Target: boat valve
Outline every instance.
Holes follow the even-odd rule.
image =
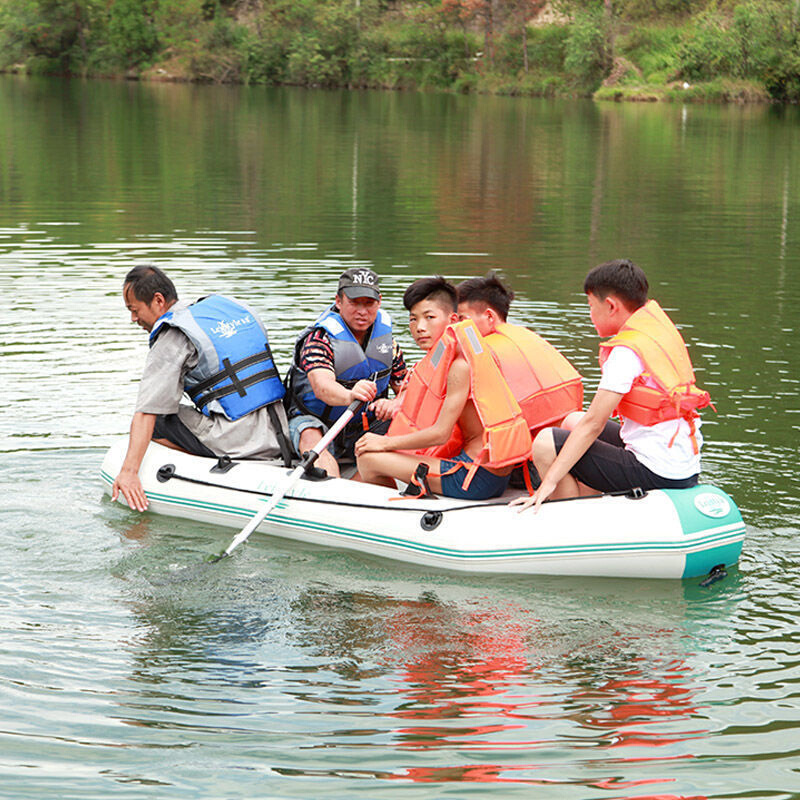
[[[441,511],[435,510],[424,513],[420,521],[420,524],[423,530],[428,531],[434,530],[442,522],[443,514]]]
[[[162,483],[163,483],[171,479],[175,474],[176,469],[174,464],[166,464],[159,468],[157,472],[157,480]]]

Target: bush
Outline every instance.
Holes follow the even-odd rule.
[[[158,39],[148,3],[140,0],[115,0],[108,11],[107,42],[107,51],[110,57],[115,60],[124,68],[129,68],[148,61],[157,48]]]
[[[698,16],[689,28],[679,48],[678,59],[680,75],[690,81],[709,80],[721,75],[730,74],[735,68],[737,56],[736,49],[725,19],[716,11],[708,11]]]
[[[245,32],[238,46],[242,67],[242,78],[245,83],[260,84],[273,84],[285,81],[288,46],[288,41],[282,29],[279,28],[270,35],[259,36],[249,31]]]
[[[590,9],[576,14],[570,27],[566,44],[564,66],[567,72],[583,87],[591,90],[597,87],[611,66],[611,57],[608,40],[607,22],[601,9]]]
[[[618,51],[622,53],[640,68],[646,80],[658,83],[662,83],[679,70],[679,53],[681,41],[681,30],[673,27],[660,27],[641,26],[633,29],[618,38],[616,44]]]
[[[569,27],[558,25],[554,25],[538,28],[530,28],[528,32],[528,49],[530,65],[544,71],[561,72],[564,67],[568,37],[570,32]]]

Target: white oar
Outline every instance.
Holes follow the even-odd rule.
[[[235,548],[247,539],[250,535],[273,510],[295,484],[314,464],[320,454],[333,440],[352,418],[364,401],[354,400],[345,411],[311,451],[307,452],[301,463],[291,472],[283,486],[275,490],[270,501],[247,524],[233,539],[226,549],[218,555],[211,558],[210,562],[216,562],[230,555]]]

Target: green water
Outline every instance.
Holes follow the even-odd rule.
[[[496,98],[22,80],[0,78],[0,349],[7,400],[0,418],[0,632],[0,797],[295,798],[520,796],[564,798],[800,797],[800,630],[798,624],[798,499],[800,272],[800,111],[796,109],[607,105]],[[457,576],[259,537],[212,570],[197,563],[230,539],[226,530],[127,511],[103,498],[98,476],[104,450],[127,431],[147,341],[129,321],[118,292],[131,264],[148,260],[164,267],[187,298],[218,290],[246,299],[264,313],[279,366],[286,367],[294,335],[333,295],[337,274],[354,263],[371,264],[383,277],[384,300],[413,359],[399,298],[411,279],[438,272],[457,279],[499,267],[517,292],[512,319],[534,326],[567,354],[595,389],[597,343],[579,287],[588,267],[627,255],[646,268],[654,294],[683,328],[702,384],[712,392],[718,414],[705,413],[704,477],[735,497],[749,528],[742,561],[726,580],[704,590],[697,583]]]

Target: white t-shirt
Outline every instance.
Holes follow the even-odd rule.
[[[642,425],[623,416],[620,434],[626,449],[630,450],[641,463],[653,472],[667,479],[681,479],[690,477],[700,472],[700,455],[694,453],[688,421],[681,419],[664,421],[651,426]],[[612,348],[608,357],[603,365],[601,378],[598,388],[622,394],[629,392],[633,382],[645,369],[637,353],[627,347],[619,345]],[[695,436],[699,450],[702,446],[701,421],[695,419]]]

